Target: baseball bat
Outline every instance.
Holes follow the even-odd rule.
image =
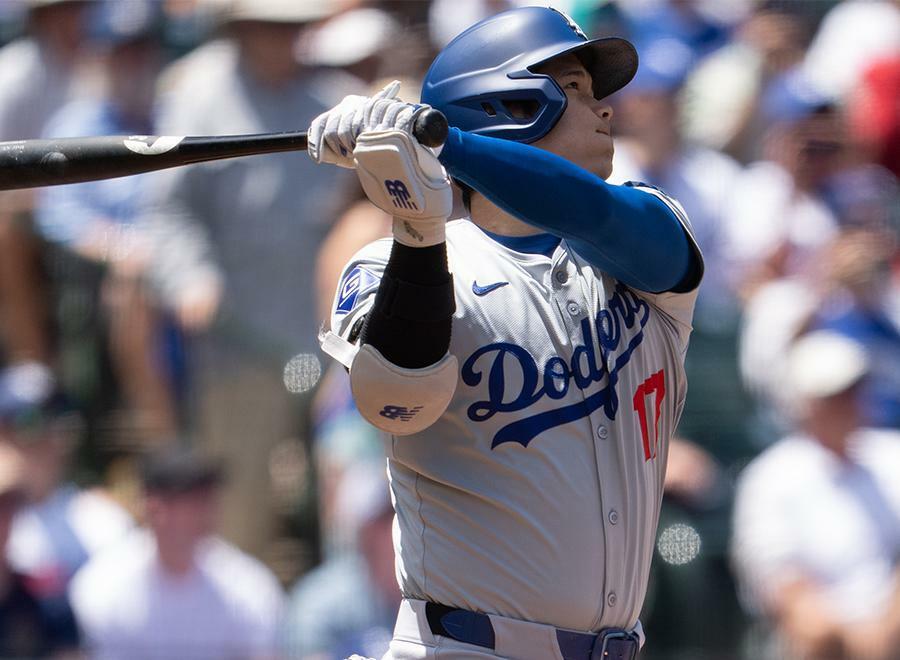
[[[0,190],[7,190],[75,183],[126,176],[190,164],[244,156],[279,152],[307,150],[308,143],[306,131],[223,136],[114,136],[25,140],[0,143]],[[446,138],[448,129],[446,118],[437,110],[429,109],[417,115],[412,132],[421,144],[431,147],[441,146]]]

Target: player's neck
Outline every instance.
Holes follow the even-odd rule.
[[[472,193],[470,205],[470,218],[472,222],[488,232],[504,236],[524,236],[542,233],[541,230],[527,224],[496,206],[480,194]]]

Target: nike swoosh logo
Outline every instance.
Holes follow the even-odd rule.
[[[509,284],[509,282],[505,281],[489,284],[485,286],[478,286],[477,281],[473,281],[472,289],[473,293],[477,296],[483,296],[497,289]]]

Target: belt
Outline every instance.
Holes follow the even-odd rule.
[[[608,629],[596,634],[556,629],[558,647],[564,660],[638,660],[639,640],[637,634],[621,629]],[[490,617],[486,614],[451,607],[435,603],[429,602],[425,606],[426,617],[432,633],[467,643],[491,649],[495,649],[495,636]]]

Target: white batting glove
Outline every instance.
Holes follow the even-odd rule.
[[[422,146],[408,132],[393,129],[361,133],[358,137],[354,155],[361,184],[369,199],[377,206],[394,217],[393,232],[397,242],[414,247],[423,247],[437,244],[445,241],[445,223],[452,210],[453,201],[449,178],[432,150]]]
[[[308,154],[317,163],[330,163],[347,168],[354,168],[353,155],[357,137],[364,131],[395,129],[411,132],[415,115],[429,106],[408,104],[395,98],[400,88],[400,82],[395,80],[372,97],[352,95],[345,97],[338,105],[315,118],[311,124],[308,133]]]

